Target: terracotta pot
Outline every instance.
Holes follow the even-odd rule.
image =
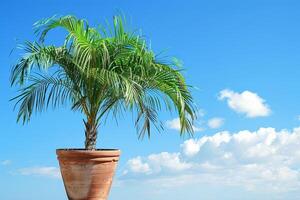
[[[120,150],[96,150],[92,151],[80,149],[57,149],[56,152],[59,162],[61,172],[67,195],[69,200],[107,200],[115,171],[120,154]]]

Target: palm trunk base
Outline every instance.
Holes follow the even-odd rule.
[[[90,150],[94,150],[96,149],[97,133],[97,127],[88,123],[85,122],[85,128],[86,126],[85,134],[86,138],[85,143],[85,149]]]

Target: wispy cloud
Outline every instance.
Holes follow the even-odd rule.
[[[1,165],[6,166],[11,164],[13,162],[10,160],[4,160],[0,162]]]
[[[173,119],[165,121],[167,122],[165,123],[167,128],[174,130],[180,131],[180,120],[179,118],[175,118]],[[193,128],[194,132],[199,132],[204,130],[204,128],[197,125],[193,125]]]
[[[61,178],[61,176],[59,168],[55,167],[47,166],[43,167],[33,167],[23,168],[18,170],[19,174],[29,176],[37,176],[53,178]]]
[[[225,89],[220,92],[218,98],[221,100],[226,100],[229,107],[233,110],[239,113],[242,113],[246,115],[246,117],[252,118],[257,117],[262,117],[269,116],[271,112],[271,110],[267,104],[266,104],[264,99],[262,98],[257,94],[250,91],[244,91],[240,93],[232,91],[232,90]]]
[[[223,118],[215,117],[216,118],[212,118],[208,120],[207,124],[209,128],[214,129],[220,128],[224,123],[224,119]]]
[[[277,131],[273,128],[261,128],[256,131],[245,130],[234,133],[226,132],[228,131],[219,132],[211,136],[205,136],[198,139],[191,139],[184,142],[181,146],[181,151],[173,153],[168,152],[164,152],[143,157],[139,157],[131,159],[127,162],[126,173],[120,178],[124,181],[129,180],[137,180],[151,184],[159,184],[160,186],[173,187],[192,184],[213,184],[227,186],[242,186],[247,190],[254,191],[273,192],[277,193],[300,190],[300,153],[299,149],[300,141],[300,128],[296,128],[292,131],[284,130]],[[137,169],[132,163],[138,163]],[[136,162],[131,162],[134,160],[139,160]]]

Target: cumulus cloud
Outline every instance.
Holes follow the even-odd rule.
[[[26,168],[23,168],[18,170],[18,171],[21,175],[32,176],[39,176],[53,178],[61,178],[61,176],[59,168],[55,167],[30,167]]]
[[[209,128],[216,129],[221,127],[224,123],[224,119],[222,118],[214,117],[216,118],[209,119],[207,124]]]
[[[128,167],[131,172],[138,173],[150,173],[151,171],[148,163],[143,163],[143,162],[141,158],[142,157],[135,157],[137,158],[130,159],[127,163]],[[126,171],[125,174],[127,173]]]
[[[146,175],[172,172],[177,172],[185,170],[190,168],[192,166],[188,163],[184,162],[181,161],[180,155],[181,154],[177,153],[162,152],[158,154],[152,154],[144,158],[138,157],[131,159],[127,162],[127,169],[126,169],[124,174],[132,173],[137,174],[144,174]]]
[[[269,116],[271,112],[271,111],[268,105],[266,104],[264,99],[259,96],[257,94],[250,91],[245,91],[241,93],[238,93],[231,90],[225,89],[220,92],[218,98],[221,100],[226,100],[229,107],[233,110],[239,113],[242,113],[246,115],[246,117],[252,118],[257,117],[262,117]]]
[[[167,187],[173,187],[192,184],[207,184],[227,186],[241,186],[248,190],[253,191],[274,192],[276,193],[300,190],[300,128],[296,128],[291,131],[285,130],[276,131],[274,128],[261,128],[256,131],[243,130],[235,133],[231,133],[227,131],[219,132],[210,136],[206,136],[196,139],[190,139],[181,144],[180,152],[172,153],[165,152],[157,154],[152,154],[146,157],[138,157],[140,163],[137,165],[142,166],[147,170],[136,170],[132,165],[132,159],[127,162],[127,173],[122,178],[124,181],[137,178],[142,179],[146,182],[150,183],[163,185]]]
[[[167,120],[166,123],[165,122],[167,128],[174,130],[180,131],[180,120],[179,118],[175,118],[171,120]],[[193,128],[194,132],[199,132],[204,130],[204,128],[197,126],[193,125]]]

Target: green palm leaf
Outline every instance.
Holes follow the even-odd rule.
[[[42,20],[35,24],[36,32],[39,36],[39,42],[27,42],[19,48],[24,50],[24,55],[12,69],[11,78],[12,85],[19,85],[21,88],[18,95],[13,99],[19,109],[18,120],[25,122],[29,121],[33,112],[42,112],[50,105],[55,108],[63,104],[71,104],[73,109],[81,112],[87,117],[84,121],[86,140],[85,145],[87,149],[95,149],[97,134],[97,129],[101,122],[110,114],[117,119],[119,114],[125,111],[130,111],[138,114],[135,123],[140,139],[146,135],[150,137],[152,126],[160,130],[164,127],[158,117],[158,113],[163,107],[170,111],[175,110],[179,115],[181,126],[181,134],[186,132],[193,133],[193,122],[196,118],[193,100],[180,69],[180,64],[176,61],[160,62],[154,52],[146,46],[146,42],[140,35],[126,30],[122,17],[118,16],[114,17],[113,26],[99,29],[91,28],[85,20],[78,19],[72,15],[58,18],[54,17]],[[45,45],[43,41],[47,38],[48,32],[57,28],[63,28],[68,32],[62,46]]]

